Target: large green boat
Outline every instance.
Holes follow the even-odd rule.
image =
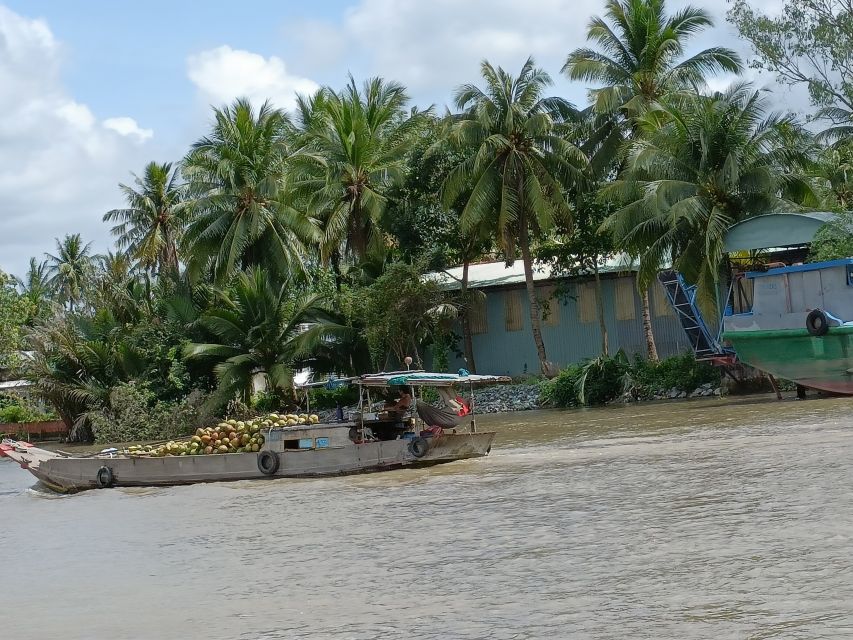
[[[731,374],[741,363],[768,374],[774,386],[774,377],[793,381],[801,386],[833,393],[853,395],[853,258],[809,263],[810,246],[818,230],[839,218],[831,212],[808,212],[804,213],[775,213],[752,217],[731,227],[723,242],[733,268],[733,274],[724,313],[714,322],[707,324],[696,301],[697,287],[686,283],[680,274],[671,270],[659,273],[659,279],[698,359],[715,363]]]
[[[842,260],[780,267],[761,272],[748,272],[738,276],[731,291],[741,304],[730,305],[723,319],[723,341],[731,346],[740,361],[774,376],[791,380],[803,386],[834,393],[853,395],[853,257]]]

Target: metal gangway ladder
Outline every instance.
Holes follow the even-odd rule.
[[[714,336],[703,319],[696,300],[697,290],[696,285],[687,285],[682,275],[675,270],[667,270],[659,273],[658,278],[675,313],[688,339],[697,360],[708,360],[734,362],[734,352],[722,346],[719,334]]]

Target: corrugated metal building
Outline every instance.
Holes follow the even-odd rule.
[[[471,322],[475,360],[479,372],[502,375],[536,374],[540,370],[530,327],[529,306],[521,261],[516,261],[511,268],[501,262],[473,264],[469,269],[469,286],[484,293],[471,309]],[[560,367],[599,355],[601,350],[601,334],[598,317],[595,280],[591,277],[554,278],[547,267],[535,267],[534,278],[539,300],[543,302],[542,333],[548,359]],[[600,272],[610,353],[614,353],[621,348],[630,355],[647,353],[643,331],[641,299],[637,289],[635,269],[623,256],[601,266]],[[690,349],[687,339],[659,283],[655,283],[650,292],[652,323],[659,355],[664,358]],[[462,267],[431,275],[447,290],[460,288]],[[451,370],[465,366],[464,360],[451,361]]]

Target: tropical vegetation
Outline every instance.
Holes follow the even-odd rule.
[[[0,367],[4,376],[24,376],[34,383],[36,396],[66,422],[77,440],[171,437],[216,413],[272,409],[295,403],[293,381],[300,375],[345,375],[398,366],[409,355],[419,364],[447,368],[454,355],[476,370],[473,311],[482,301],[469,285],[470,265],[480,260],[522,261],[533,344],[541,373],[551,376],[566,367],[548,388],[561,405],[604,402],[629,389],[648,389],[662,378],[694,382],[708,375],[688,359],[655,364],[658,354],[651,328],[648,289],[661,265],[674,264],[712,306],[720,284],[732,275],[720,242],[729,225],[768,211],[847,210],[853,201],[849,7],[839,2],[786,2],[780,15],[765,16],[746,2],[735,1],[728,17],[755,49],[749,64],[773,72],[782,82],[807,88],[815,111],[801,118],[769,107],[781,101],[738,78],[745,62],[722,46],[694,52],[697,36],[714,24],[707,12],[690,6],[675,9],[662,0],[606,0],[588,26],[585,46],[566,45],[565,76],[589,89],[587,104],[573,106],[555,90],[548,73],[530,57],[505,68],[483,60],[479,76],[456,88],[449,112],[413,105],[403,84],[383,77],[355,80],[299,97],[294,113],[244,99],[213,108],[212,121],[182,158],[150,162],[116,191],[116,207],[102,214],[117,241],[113,250],[99,255],[79,233],[57,238],[54,252],[32,259],[27,272],[14,279],[0,274]],[[534,272],[545,262],[559,273],[598,282],[599,356],[577,366],[555,361],[542,327],[554,302],[535,283]],[[610,351],[598,266],[619,253],[638,261],[646,343],[645,360]],[[815,255],[850,254],[849,215],[820,235]],[[432,273],[460,265],[456,290],[446,289]],[[331,387],[314,395],[332,407],[346,395]],[[713,92],[705,82],[720,74],[729,88]]]

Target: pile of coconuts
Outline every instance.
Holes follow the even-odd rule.
[[[120,452],[128,455],[158,457],[204,455],[259,452],[266,440],[261,430],[277,427],[317,424],[320,418],[315,414],[280,414],[272,413],[266,416],[261,416],[248,421],[226,420],[214,426],[197,429],[194,435],[188,439],[170,441],[166,443],[149,445],[133,445]]]

